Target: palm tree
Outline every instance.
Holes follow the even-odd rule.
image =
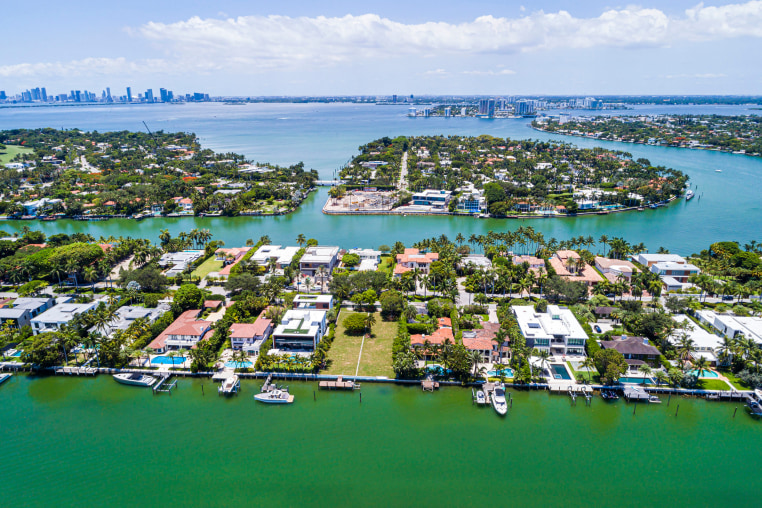
[[[693,366],[695,370],[696,377],[700,377],[703,373],[703,372],[708,370],[709,366],[709,362],[704,356],[699,356],[693,360]]]
[[[654,378],[656,379],[658,385],[664,384],[668,382],[669,380],[669,376],[662,370],[656,370],[654,374]]]
[[[549,351],[544,349],[540,350],[536,350],[535,352],[535,356],[537,356],[540,360],[540,366],[543,370],[547,366],[549,362],[548,361],[550,357],[551,356]]]
[[[300,248],[307,242],[305,235],[301,233],[297,236],[296,242]]]
[[[589,378],[589,383],[593,382],[592,381],[592,371],[595,367],[595,363],[592,357],[588,356],[582,361],[581,366],[587,369],[588,370]]]
[[[646,377],[652,373],[653,371],[651,367],[646,364],[644,364],[640,366],[638,370],[642,373],[643,373],[643,383],[645,386],[646,382]]]
[[[723,364],[727,364],[731,360],[733,356],[738,350],[738,344],[736,339],[723,336],[720,340],[720,344],[714,349]]]
[[[83,273],[82,275],[85,282],[91,283],[91,291],[95,285],[94,284],[98,277],[98,275],[94,267],[88,266],[83,269]]]
[[[484,370],[484,367],[479,368],[478,366],[482,359],[481,353],[477,350],[471,350],[468,355],[469,360],[472,364],[473,372],[473,377],[476,378],[479,370]]]
[[[372,335],[371,334],[372,327],[376,322],[376,318],[374,314],[369,312],[365,318],[364,321],[368,336]]]
[[[609,239],[607,235],[603,234],[599,239],[599,241],[604,247],[604,252],[603,257],[606,257],[606,246],[608,245]]]

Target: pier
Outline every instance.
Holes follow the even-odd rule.
[[[8,380],[12,377],[12,374],[8,373],[2,373],[4,374],[0,374],[0,384],[1,384]]]
[[[319,381],[319,389],[336,390],[360,390],[360,384],[355,382],[351,380],[347,381],[344,381],[342,376],[339,376],[336,381]]]
[[[87,367],[58,367],[54,369],[54,374],[72,375],[79,376],[94,376],[99,373],[99,368]]]
[[[154,394],[159,393],[169,393],[171,396],[171,390],[177,386],[177,380],[170,382],[172,375],[168,373],[166,374],[162,374],[152,389]]]

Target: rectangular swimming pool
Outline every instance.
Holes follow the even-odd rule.
[[[550,366],[552,371],[553,379],[559,379],[570,380],[572,379],[567,370],[565,366],[561,364],[551,364]]]
[[[617,381],[624,384],[643,384],[645,378],[641,377],[622,377]],[[650,378],[646,377],[645,380],[645,384],[649,385],[650,384],[654,384]]]

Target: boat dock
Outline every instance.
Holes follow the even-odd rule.
[[[218,390],[218,395],[230,395],[238,393],[240,388],[240,380],[237,375],[233,375],[223,380]]]
[[[58,367],[54,369],[54,374],[58,375],[59,374],[81,376],[81,375],[88,376],[94,376],[99,373],[99,368],[87,367]]]
[[[8,373],[2,373],[4,374],[0,374],[0,384],[1,384],[8,380],[12,377],[12,374]]]
[[[423,391],[433,392],[434,390],[439,388],[439,382],[435,381],[431,375],[428,375],[425,379],[421,381],[421,386]]]
[[[170,382],[172,374],[166,373],[165,374],[161,374],[158,380],[152,389],[154,394],[159,393],[169,393],[171,396],[171,390],[177,386],[177,380]]]
[[[261,388],[261,393],[264,393],[269,392],[275,389],[276,389],[277,385],[274,385],[272,382],[273,375],[270,373]]]
[[[625,398],[629,401],[644,401],[648,402],[651,396],[643,389],[639,387],[630,385],[625,385],[623,389],[624,394]]]
[[[342,376],[339,376],[336,381],[319,381],[319,389],[336,390],[351,390],[360,389],[360,384],[356,383],[352,380],[344,381]]]

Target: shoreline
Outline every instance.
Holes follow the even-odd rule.
[[[652,144],[641,141],[627,141],[621,140],[600,138],[581,134],[563,133],[551,131],[534,126],[530,123],[529,127],[534,130],[548,134],[554,135],[575,137],[601,141],[640,145],[657,147],[696,150],[746,156],[758,158],[762,158],[762,154],[756,155],[749,153],[738,153],[720,148],[695,147],[691,146],[683,146],[667,145],[659,143]]]

